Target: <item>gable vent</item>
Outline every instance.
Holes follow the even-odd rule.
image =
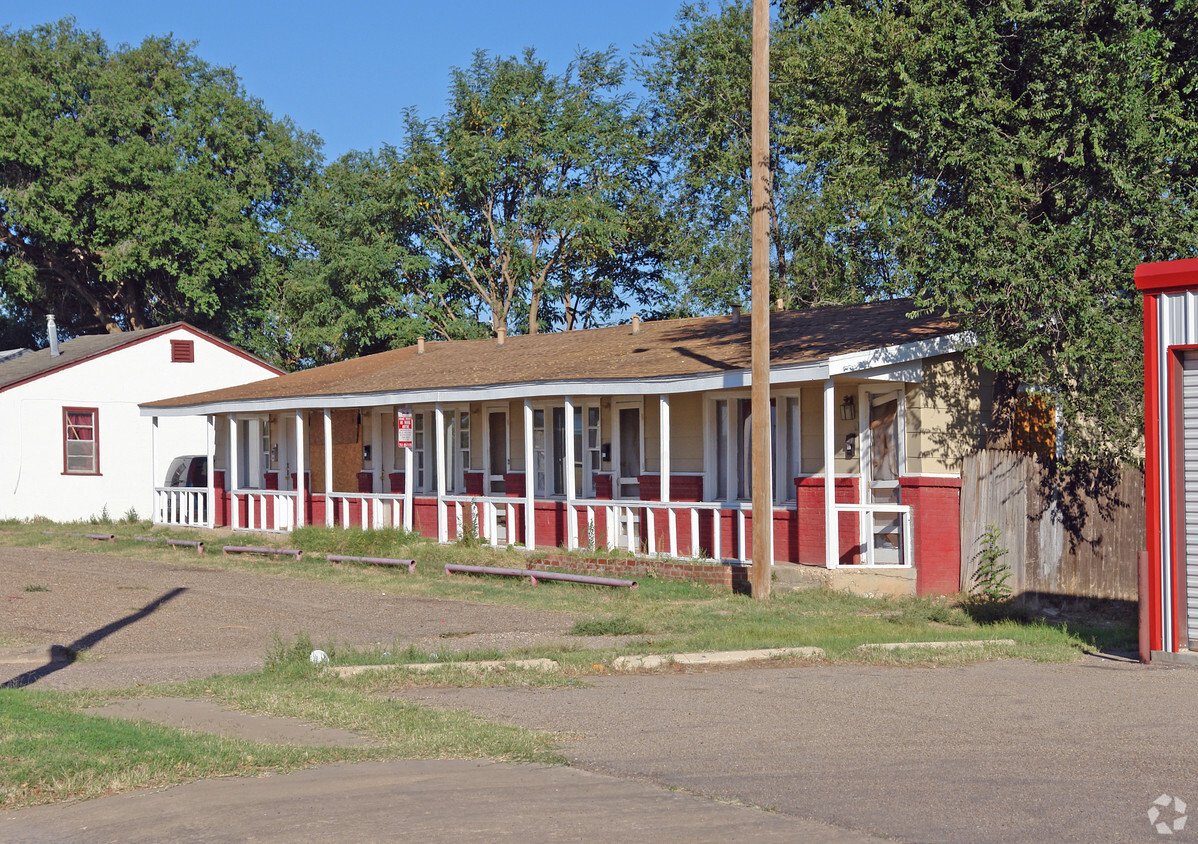
[[[190,363],[194,362],[194,341],[190,340],[171,340],[171,362],[182,363]]]

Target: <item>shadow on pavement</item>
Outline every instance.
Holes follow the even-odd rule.
[[[93,631],[83,636],[66,646],[58,645],[51,646],[49,662],[45,665],[25,672],[0,685],[0,688],[19,688],[31,685],[41,679],[65,668],[76,660],[78,652],[90,648],[110,635],[127,626],[143,619],[155,612],[164,604],[187,591],[187,587],[178,587],[165,593],[139,610]]]

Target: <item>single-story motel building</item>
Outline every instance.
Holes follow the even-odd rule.
[[[752,560],[749,316],[731,315],[625,324],[588,330],[461,341],[429,342],[247,384],[141,404],[144,417],[206,417],[208,432],[208,488],[156,488],[156,522],[284,531],[306,524],[352,527],[402,526],[445,542],[472,534],[493,545],[579,549],[622,549],[635,554],[741,562]],[[986,445],[993,409],[994,378],[963,357],[973,338],[948,317],[911,315],[911,301],[895,300],[770,314],[770,373],[773,486],[773,560],[819,567],[866,567],[895,578],[912,594],[954,593],[960,589],[961,457]]]

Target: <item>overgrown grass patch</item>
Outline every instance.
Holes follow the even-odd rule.
[[[862,642],[1016,638],[1018,657],[1054,660],[1075,658],[1088,648],[1134,645],[1134,628],[1118,625],[1088,625],[1075,619],[1045,622],[1012,606],[981,610],[976,603],[933,598],[867,598],[821,588],[779,593],[763,602],[701,584],[643,577],[636,591],[581,584],[546,582],[533,586],[528,579],[461,575],[445,576],[446,562],[523,568],[527,558],[520,551],[483,545],[442,545],[401,530],[348,530],[307,527],[286,536],[154,528],[153,535],[204,538],[210,553],[199,557],[190,552],[132,541],[136,528],[113,524],[117,543],[93,543],[58,533],[47,537],[45,523],[0,524],[0,542],[107,553],[303,579],[386,593],[482,602],[566,613],[573,617],[573,635],[622,637],[617,647],[578,651],[572,646],[524,648],[504,654],[472,651],[468,641],[447,640],[443,652],[480,658],[548,656],[582,664],[610,658],[611,654],[806,646],[823,647],[831,660],[846,659]],[[302,561],[245,555],[222,557],[218,546],[225,544],[289,545],[305,551]],[[322,556],[333,553],[417,560],[416,572],[352,563],[331,563]]]

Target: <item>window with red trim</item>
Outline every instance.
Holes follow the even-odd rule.
[[[94,475],[99,474],[98,449],[98,410],[94,408],[64,408],[63,422],[64,430],[64,474],[75,474]]]
[[[194,341],[190,340],[171,340],[171,362],[190,363],[194,362]]]

